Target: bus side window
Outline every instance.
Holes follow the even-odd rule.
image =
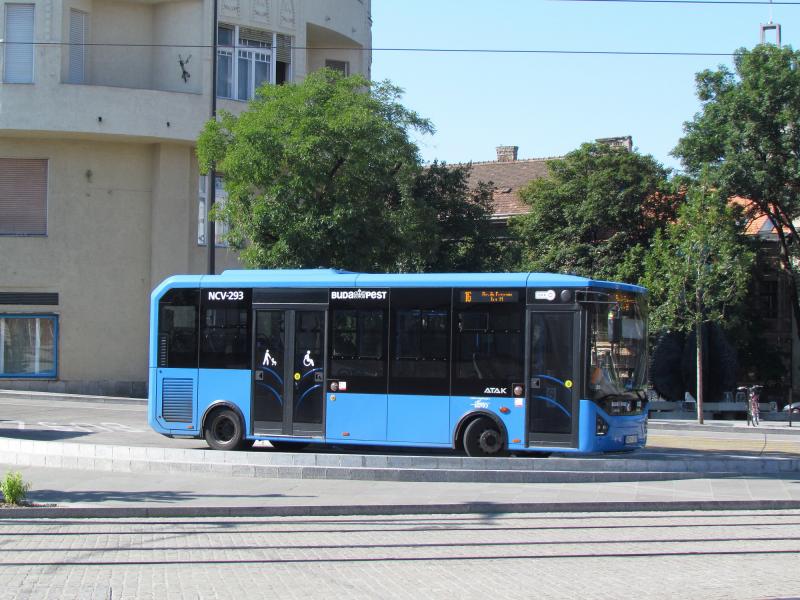
[[[235,369],[250,369],[250,356],[250,311],[244,308],[238,307],[234,308],[203,306],[203,321],[201,333],[200,362],[200,368]]]
[[[480,393],[487,386],[505,387],[514,382],[522,380],[524,371],[524,312],[521,306],[516,304],[498,304],[489,306],[465,308],[457,312],[455,321],[454,368],[454,394],[469,394]]]
[[[197,368],[198,362],[197,342],[198,338],[199,296],[200,292],[196,289],[172,289],[165,294],[159,302],[158,329],[158,366],[173,368]]]
[[[431,309],[403,308],[393,309],[392,317],[393,330],[391,364],[390,393],[424,393],[442,395],[449,395],[449,334],[450,324],[448,307]]]
[[[385,331],[386,313],[385,309],[332,309],[332,353],[330,365],[330,377],[344,379],[355,377],[385,378]]]

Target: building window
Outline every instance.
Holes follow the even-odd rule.
[[[57,374],[57,358],[58,317],[54,315],[0,315],[0,378],[55,378]]]
[[[335,60],[330,60],[326,59],[325,63],[325,67],[339,72],[345,76],[349,76],[349,62],[345,61]]]
[[[759,282],[759,292],[762,317],[769,319],[775,319],[779,317],[778,302],[779,297],[778,288],[778,281],[773,280],[771,281],[763,281]]]
[[[259,30],[230,25],[219,25],[218,30],[217,71],[217,97],[246,101],[253,98],[258,87],[265,83],[283,83],[291,79],[291,37]]]
[[[33,83],[34,59],[34,4],[6,4],[5,21],[5,48],[4,75],[3,82],[8,83]]]
[[[0,235],[47,235],[47,161],[38,159],[22,159],[0,158]]]
[[[70,11],[70,27],[69,38],[70,42],[69,51],[69,68],[68,79],[69,83],[78,84],[86,83],[86,75],[85,68],[87,56],[88,28],[88,13],[72,9]]]
[[[198,226],[198,245],[202,246],[206,245],[207,228],[206,214],[207,188],[208,176],[201,175],[199,179]],[[228,247],[228,243],[225,239],[229,229],[227,222],[217,220],[215,223],[215,243],[216,247]],[[215,205],[220,211],[223,207],[227,199],[227,194],[223,186],[223,177],[217,176],[215,180]]]

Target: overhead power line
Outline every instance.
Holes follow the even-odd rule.
[[[316,47],[290,46],[294,50],[347,50],[367,52],[449,53],[498,54],[551,54],[574,55],[608,55],[631,56],[683,56],[730,57],[735,55],[731,52],[657,51],[586,50],[550,49],[510,49],[488,48],[444,48],[388,47]],[[212,45],[188,44],[146,44],[124,43],[93,43],[77,44],[66,42],[7,42],[0,39],[0,45],[68,46],[95,47],[148,48],[212,49]],[[218,50],[229,50],[244,49],[257,51],[260,49],[250,46],[218,46]]]
[[[608,3],[670,4],[685,4],[690,5],[694,4],[701,5],[756,5],[760,6],[781,5],[795,6],[800,5],[800,2],[792,1],[777,1],[773,2],[760,0],[550,0],[548,1],[563,2],[605,3]]]

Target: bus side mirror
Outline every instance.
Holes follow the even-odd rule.
[[[610,343],[620,343],[622,336],[622,322],[618,310],[610,310],[608,314],[608,335]]]

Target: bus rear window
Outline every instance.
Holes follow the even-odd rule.
[[[198,347],[199,289],[171,289],[159,302],[158,329],[158,366],[174,368],[198,368]]]

